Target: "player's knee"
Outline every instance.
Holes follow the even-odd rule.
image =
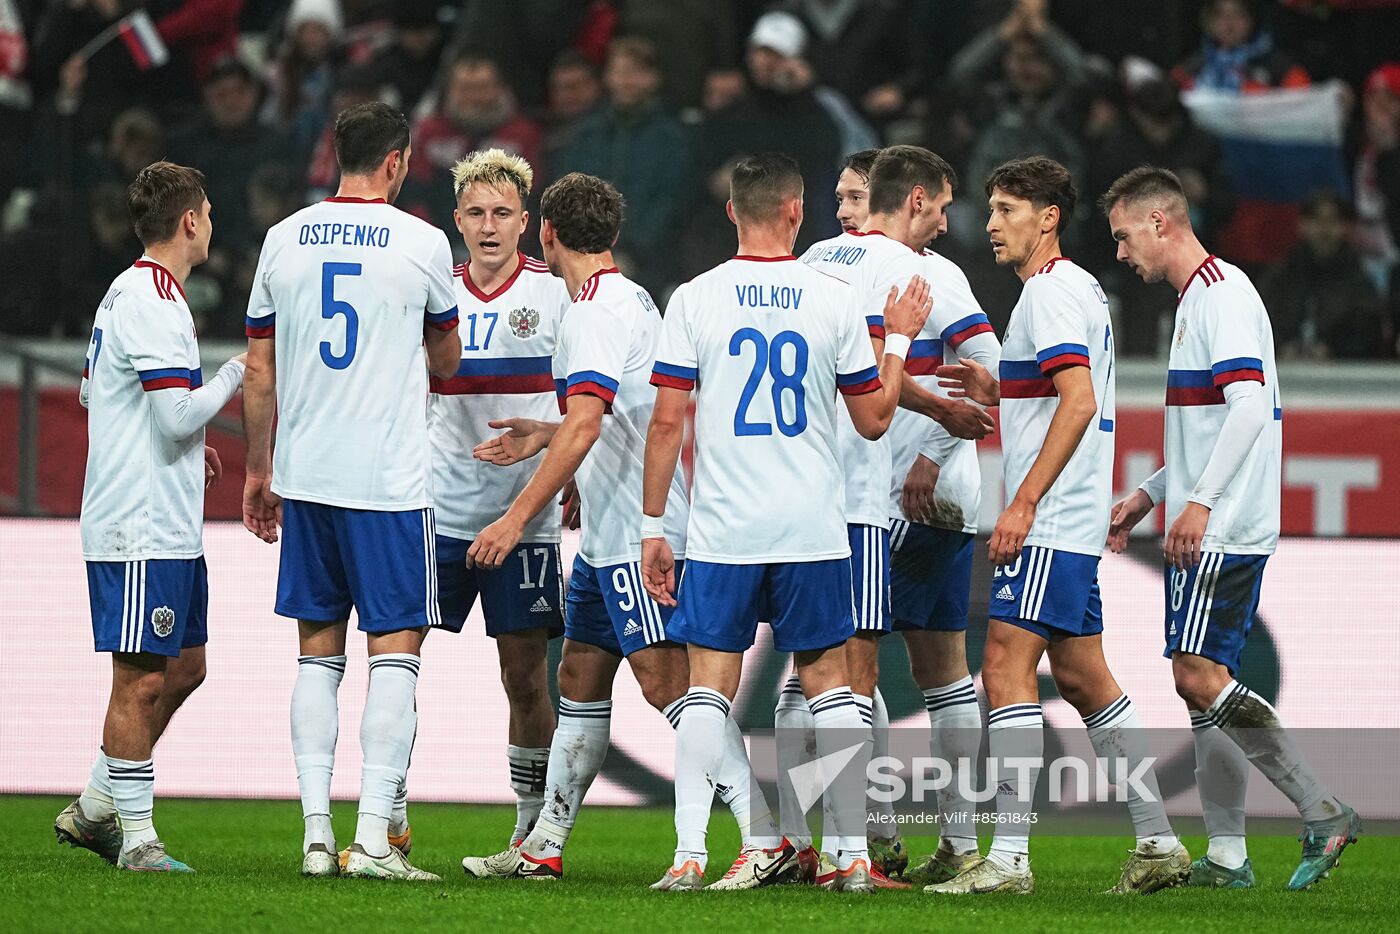
[[[686,693],[686,685],[674,683],[668,680],[658,678],[648,680],[640,685],[644,697],[649,704],[658,710],[662,710],[681,697]]]
[[[207,673],[206,666],[202,662],[195,666],[189,666],[166,674],[162,693],[168,698],[173,698],[177,703],[181,703],[195,692],[204,683]]]
[[[161,696],[165,686],[165,675],[163,671],[151,671],[127,682],[120,693],[121,700],[127,705],[143,712],[150,712],[154,710]]]
[[[1228,681],[1228,676],[1221,678],[1215,669],[1221,667],[1195,656],[1179,655],[1173,658],[1173,669],[1174,685],[1178,696],[1192,709],[1204,711],[1210,707],[1223,685],[1222,681]]]
[[[508,702],[512,708],[523,708],[545,703],[548,695],[547,681],[543,659],[537,660],[532,659],[527,661],[515,661],[501,665],[501,680]]]

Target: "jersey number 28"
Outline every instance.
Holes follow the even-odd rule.
[[[736,331],[729,342],[730,356],[742,356],[746,344],[752,344],[755,354],[752,369],[740,395],[733,423],[736,436],[772,435],[772,424],[748,421],[748,411],[766,370],[771,379],[772,408],[778,429],[784,436],[793,437],[803,432],[807,426],[803,380],[807,371],[809,352],[805,339],[794,331],[786,330],[776,334],[770,343],[763,333],[747,326]],[[793,348],[791,373],[784,368],[784,350],[789,346]],[[785,393],[791,393],[792,411],[789,419],[783,405]]]

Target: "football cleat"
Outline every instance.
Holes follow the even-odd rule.
[[[462,861],[463,872],[474,878],[520,878],[544,881],[560,880],[563,874],[562,856],[548,857],[533,857],[524,853],[519,847],[512,847],[506,850],[488,857],[465,857]]]
[[[1106,894],[1150,894],[1161,890],[1185,885],[1190,877],[1192,868],[1191,858],[1184,845],[1179,843],[1172,851],[1163,855],[1145,854],[1136,850],[1132,851],[1122,868],[1119,880]]]
[[[868,861],[864,859],[855,859],[847,869],[835,869],[834,877],[826,887],[829,891],[855,894],[873,894],[878,887],[872,875],[871,867]]]
[[[1305,823],[1298,839],[1303,843],[1302,858],[1289,881],[1287,888],[1294,891],[1303,890],[1329,875],[1332,868],[1338,865],[1343,851],[1348,844],[1355,843],[1362,830],[1361,819],[1351,807],[1341,803],[1342,812],[1335,817],[1326,820]]]
[[[411,826],[406,825],[403,834],[388,833],[387,838],[390,846],[397,849],[406,856],[412,851],[412,833]],[[339,851],[338,858],[339,870],[343,874],[347,867],[350,850],[348,847]]]
[[[705,888],[712,891],[727,891],[749,889],[799,881],[802,870],[798,852],[785,837],[777,848],[766,849],[751,845],[743,847],[732,866],[720,880]]]
[[[871,868],[886,876],[901,876],[909,865],[909,857],[900,835],[896,832],[893,837],[867,837]]]
[[[338,876],[344,869],[341,860],[334,856],[324,844],[317,843],[310,846],[304,855],[301,871],[301,875],[309,877],[331,877]],[[348,856],[348,848],[344,853]]]
[[[78,801],[74,800],[55,818],[54,829],[58,841],[76,848],[88,849],[114,865],[117,861],[121,850],[122,834],[115,815],[104,821],[94,821],[85,817]]]
[[[651,885],[650,889],[658,891],[699,891],[703,889],[703,871],[698,862],[694,860],[687,860],[680,868],[670,867],[661,879]]]
[[[949,881],[973,865],[982,858],[978,852],[962,854],[956,853],[946,841],[941,841],[937,850],[914,868],[906,871],[905,878],[913,884],[927,886]]]
[[[925,887],[923,891],[930,894],[982,894],[997,893],[1030,894],[1034,892],[1034,880],[1028,866],[1021,872],[1006,870],[986,858],[979,858],[976,862],[953,879],[946,882]]]
[[[353,878],[393,879],[406,881],[441,882],[440,876],[417,868],[410,864],[402,852],[391,846],[385,856],[375,857],[366,853],[357,843],[350,847],[349,859],[343,875]]]
[[[819,887],[829,889],[833,886],[837,873],[835,858],[829,854],[821,852],[818,857],[813,883]]]
[[[121,869],[144,872],[160,872],[193,873],[193,869],[186,864],[167,855],[163,844],[159,841],[151,841],[120,853],[116,865]]]
[[[1235,889],[1246,889],[1254,887],[1256,881],[1250,861],[1246,859],[1241,867],[1234,869],[1228,869],[1213,862],[1207,857],[1201,857],[1192,863],[1188,883],[1189,887],[1201,887]]]
[[[869,865],[869,873],[874,886],[878,889],[892,889],[899,890],[911,888],[911,884],[903,880],[891,878],[886,874],[872,861]]]
[[[800,884],[816,884],[819,869],[821,862],[821,854],[810,844],[796,852],[796,858],[798,865],[798,872],[794,881]]]

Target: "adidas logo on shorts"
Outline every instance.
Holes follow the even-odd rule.
[[[539,613],[552,612],[553,608],[545,597],[541,596],[535,602],[530,609],[529,613]]]
[[[1013,601],[1015,598],[1015,594],[1009,584],[1005,584],[997,593],[995,599],[1005,601]]]
[[[629,619],[623,631],[623,636],[630,636],[641,632],[642,630],[641,626],[633,619]]]

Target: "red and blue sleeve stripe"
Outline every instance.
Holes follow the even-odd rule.
[[[441,331],[449,331],[458,326],[459,314],[458,306],[454,306],[446,310],[438,313],[425,313],[425,324]]]
[[[565,404],[567,385],[566,380],[555,378],[553,382],[558,408],[561,415],[566,414],[566,404]]]
[[[550,393],[555,387],[551,369],[552,359],[548,356],[530,357],[482,358],[463,358],[454,376],[446,379],[430,377],[430,392],[441,395],[510,394]]]
[[[1022,361],[1002,360],[999,367],[1000,395],[1002,399],[1056,398],[1058,394],[1051,377],[1042,370],[1042,365],[1036,361],[1030,360]]]
[[[866,316],[866,322],[869,334],[872,338],[885,339],[886,333],[883,314]]]
[[[849,374],[837,373],[837,383],[840,393],[847,395],[860,395],[880,390],[882,386],[877,368],[872,366],[863,370]]]
[[[1073,343],[1062,343],[1037,351],[1036,357],[1041,372],[1045,375],[1050,375],[1056,370],[1066,367],[1079,366],[1090,367],[1090,360],[1087,346]]]
[[[565,397],[585,394],[596,396],[604,401],[607,412],[611,410],[618,386],[618,381],[597,371],[591,370],[582,370],[570,374],[567,379]]]
[[[275,313],[259,317],[245,316],[245,333],[248,338],[269,338],[273,336],[275,329]]]
[[[1211,370],[1168,370],[1166,401],[1166,406],[1189,406],[1222,405],[1226,402],[1222,389],[1216,384]]]
[[[202,385],[202,371],[198,369],[172,368],[150,369],[137,372],[145,392],[169,388],[180,388],[188,390]]]
[[[1254,381],[1265,384],[1262,359],[1257,358],[1239,357],[1213,363],[1211,370],[1214,386],[1222,387],[1230,383],[1241,381]]]
[[[962,343],[976,334],[985,333],[995,333],[985,313],[978,312],[958,320],[943,330],[941,334],[942,340],[949,346],[955,349]]]
[[[944,353],[942,339],[937,338],[913,340],[906,359],[904,368],[906,373],[912,376],[932,376],[937,367],[942,365]]]
[[[694,367],[688,367],[665,363],[659,360],[654,363],[653,371],[650,381],[653,386],[672,388],[689,391],[695,387],[698,377],[698,369]]]

